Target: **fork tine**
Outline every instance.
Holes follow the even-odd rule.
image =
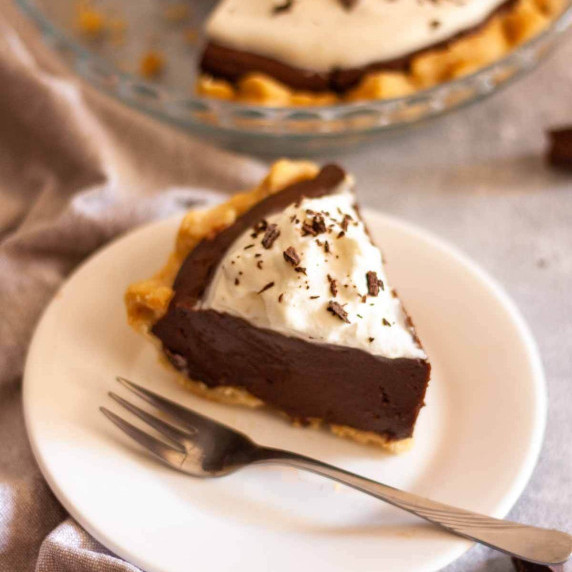
[[[115,378],[125,387],[161,411],[171,415],[188,428],[196,430],[205,429],[210,431],[213,427],[224,428],[236,434],[236,431],[225,425],[191,410],[156,394],[122,377],[119,376]]]
[[[104,407],[100,407],[100,411],[111,421],[125,433],[150,452],[167,464],[176,468],[180,467],[185,458],[185,454],[178,450],[168,445],[139,429]]]
[[[137,407],[113,392],[109,392],[109,396],[126,409],[135,415],[155,429],[177,445],[174,446],[182,452],[185,452],[185,448],[181,441],[192,438],[191,434],[181,430],[174,426]]]

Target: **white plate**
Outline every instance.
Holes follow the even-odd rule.
[[[111,389],[122,392],[114,378],[118,373],[239,429],[267,445],[290,449],[431,498],[494,516],[504,516],[522,492],[538,456],[544,429],[546,402],[542,366],[533,339],[514,305],[492,280],[464,256],[434,238],[399,221],[369,212],[366,217],[389,262],[387,271],[413,317],[433,365],[432,383],[417,426],[414,450],[397,457],[316,430],[293,428],[276,415],[208,402],[185,392],[157,362],[154,348],[126,326],[122,294],[129,283],[148,276],[161,266],[171,248],[178,223],[172,220],[147,226],[115,242],[86,262],[59,291],[40,322],[29,352],[24,381],[24,402],[27,428],[37,461],[52,490],[75,519],[108,548],[147,571],[289,571],[300,568],[317,572],[438,570],[470,548],[470,544],[368,496],[291,468],[251,467],[223,479],[203,481],[187,477],[159,464],[126,438],[98,412],[99,404],[113,405],[105,393]]]

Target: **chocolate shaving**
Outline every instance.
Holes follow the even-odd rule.
[[[319,295],[314,295],[316,296],[310,296],[311,301],[312,300],[320,298],[319,297]]]
[[[306,275],[306,268],[304,267],[298,266],[293,269],[297,272],[301,273],[305,275]]]
[[[327,229],[323,215],[319,214],[315,214],[310,221],[307,220],[303,223],[302,228],[303,235],[309,235],[316,236],[325,232]]]
[[[281,293],[278,298],[278,302],[281,303],[282,303],[284,297],[284,293]]]
[[[308,235],[316,236],[316,233],[311,223],[305,221],[302,226],[302,232],[303,236]]]
[[[331,295],[335,297],[337,295],[338,291],[337,282],[332,276],[328,274],[327,277],[328,281],[329,281]]]
[[[298,266],[301,260],[301,258],[300,257],[294,248],[290,246],[283,253],[284,259],[293,266]]]
[[[344,231],[340,231],[337,236],[338,239],[343,238],[345,236],[345,232]]]
[[[332,300],[328,302],[327,311],[331,313],[337,317],[341,320],[346,323],[350,323],[348,317],[348,313],[344,309],[338,302]]]
[[[380,289],[384,291],[384,284],[382,280],[378,279],[376,272],[372,271],[368,271],[366,274],[366,278],[368,290],[368,294],[371,296],[378,296]]]
[[[259,233],[265,231],[268,227],[268,222],[264,219],[263,219],[257,223],[254,227],[254,232]]]
[[[343,231],[347,231],[349,224],[350,221],[353,221],[353,219],[350,215],[346,214],[345,214],[340,225],[343,230]]]
[[[359,0],[339,0],[341,4],[346,10],[350,10],[354,8],[357,4]]]
[[[323,233],[327,230],[324,218],[321,214],[316,214],[318,215],[315,215],[312,221],[312,225],[317,234],[319,234]]]
[[[391,326],[391,323],[385,318],[383,318],[382,322],[384,326]]]
[[[269,282],[271,283],[266,284],[262,289],[258,291],[258,294],[260,294],[266,291],[274,286],[276,284],[273,282]]]
[[[261,260],[257,261],[257,268],[262,269],[263,262],[264,261]]]
[[[324,250],[326,253],[330,253],[330,246],[328,241],[326,240],[324,243]]]
[[[274,5],[272,9],[272,14],[277,15],[289,11],[292,7],[294,3],[294,0],[284,0],[282,3]]]
[[[280,234],[280,230],[278,228],[276,224],[272,224],[267,227],[264,236],[262,240],[262,246],[266,249],[270,249]]]

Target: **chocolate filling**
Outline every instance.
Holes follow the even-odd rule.
[[[319,72],[291,66],[278,60],[253,53],[228,47],[214,41],[208,41],[200,62],[201,71],[216,78],[224,79],[232,83],[237,83],[241,78],[250,73],[261,73],[273,78],[295,90],[315,92],[331,92],[342,93],[356,86],[364,76],[370,73],[382,71],[409,71],[413,58],[436,49],[446,48],[455,41],[480,31],[496,16],[512,8],[520,0],[507,0],[498,7],[479,25],[425,48],[397,58],[375,62],[367,65],[353,68],[337,69],[327,72]]]
[[[410,437],[419,411],[422,406],[429,373],[429,364],[423,360],[382,358],[357,349],[329,345],[315,344],[254,327],[242,319],[210,310],[198,311],[176,305],[154,328],[153,333],[162,340],[167,355],[175,366],[191,379],[200,380],[210,387],[231,386],[243,388],[266,403],[286,413],[292,418],[303,422],[315,418],[330,424],[343,425],[397,439]]]
[[[411,436],[417,415],[422,406],[431,368],[425,360],[404,358],[389,359],[353,348],[314,343],[256,327],[241,319],[211,310],[200,310],[195,307],[208,286],[217,267],[228,249],[240,235],[267,217],[306,197],[320,197],[335,191],[345,177],[344,170],[332,165],[323,168],[314,179],[297,183],[263,200],[236,220],[234,224],[212,237],[205,239],[193,249],[183,264],[174,283],[175,294],[164,317],[155,324],[152,331],[162,342],[164,351],[174,365],[191,379],[200,380],[209,387],[228,386],[243,388],[266,403],[301,421],[317,418],[331,424],[343,425],[380,434],[392,439],[401,439]]]

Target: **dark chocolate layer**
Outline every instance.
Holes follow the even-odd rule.
[[[173,364],[191,379],[200,380],[210,387],[229,386],[243,388],[266,403],[301,421],[316,418],[330,424],[339,424],[384,435],[391,439],[400,439],[410,437],[426,391],[430,367],[426,361],[414,359],[387,359],[356,349],[330,345],[316,344],[255,327],[242,319],[210,310],[198,311],[177,305],[153,328],[153,333],[162,340],[166,352]]]
[[[331,424],[347,425],[363,431],[379,433],[391,439],[400,439],[411,436],[417,416],[422,405],[431,367],[426,361],[415,359],[388,359],[356,349],[310,342],[255,327],[242,319],[210,310],[198,310],[196,306],[211,280],[215,270],[228,249],[241,234],[272,213],[280,211],[304,197],[319,197],[333,192],[345,177],[344,171],[333,164],[323,168],[314,179],[294,184],[260,202],[242,216],[231,226],[198,244],[185,260],[174,283],[175,294],[165,315],[153,328],[153,334],[161,340],[165,352],[174,365],[190,378],[201,381],[210,387],[231,386],[242,388],[266,403],[301,421],[317,418]]]
[[[507,0],[483,22],[477,26],[459,33],[443,41],[438,42],[429,47],[395,59],[380,61],[356,68],[337,69],[327,72],[318,72],[293,66],[275,59],[224,46],[214,41],[208,41],[200,61],[200,69],[206,74],[235,83],[247,74],[255,72],[267,75],[296,90],[315,92],[331,92],[342,93],[356,86],[364,76],[370,73],[382,71],[409,71],[413,58],[433,50],[443,48],[462,38],[477,32],[489,23],[496,15],[513,7],[518,0]]]

